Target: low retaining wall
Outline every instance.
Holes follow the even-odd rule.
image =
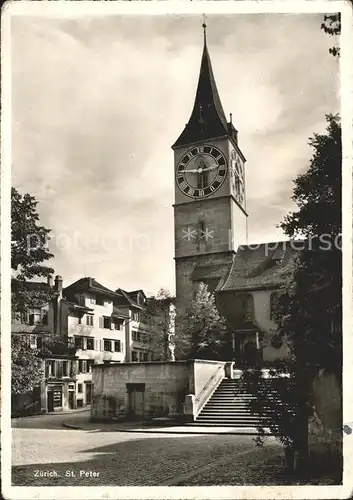
[[[225,362],[205,360],[190,360],[186,361],[131,363],[120,363],[105,365],[95,365],[92,372],[93,394],[91,409],[91,420],[105,420],[135,418],[150,419],[154,417],[166,417],[193,421],[221,381],[225,376]],[[140,408],[139,412],[135,411],[133,399],[135,395],[131,395],[132,385],[136,387],[140,383],[138,396]]]
[[[129,401],[128,384],[144,384],[143,401],[144,412],[142,417],[147,419],[155,417],[181,417],[183,413],[183,404],[186,396],[189,392],[189,368],[190,362],[184,361],[170,362],[124,363],[94,366],[92,374],[93,388],[93,399],[91,409],[91,420],[125,419],[134,416],[133,408],[129,407]]]

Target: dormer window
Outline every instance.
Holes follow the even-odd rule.
[[[134,321],[139,321],[140,317],[139,312],[137,311],[133,311],[133,312],[132,316]]]

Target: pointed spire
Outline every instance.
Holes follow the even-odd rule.
[[[194,105],[189,121],[182,133],[172,147],[190,144],[212,138],[224,136],[228,133],[227,121],[225,115],[218,92],[207,47],[206,32],[207,26],[205,20],[202,25],[204,34],[204,44],[198,83]]]

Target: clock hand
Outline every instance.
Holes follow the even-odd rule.
[[[211,166],[206,168],[202,170],[203,172],[206,171],[214,170],[219,167],[217,165],[213,165]]]
[[[184,170],[180,172],[182,173],[198,173],[198,170],[196,169],[192,169],[190,170]]]

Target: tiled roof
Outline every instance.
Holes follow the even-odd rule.
[[[114,296],[118,295],[115,292],[102,285],[93,278],[86,277],[78,280],[64,289],[65,292],[74,290],[81,291],[90,291],[103,294],[102,295]]]
[[[263,243],[255,245],[240,246],[237,252],[230,271],[228,275],[224,280],[223,285],[219,286],[217,291],[246,290],[261,288],[266,288],[277,287],[284,282],[286,274],[289,271],[295,256],[299,250],[289,241],[278,241],[280,242]]]
[[[120,305],[124,304],[128,304],[129,305],[137,308],[142,309],[130,296],[129,293],[124,290],[120,288],[116,290],[116,294],[119,295],[120,299],[121,299],[121,303]]]
[[[114,306],[113,309],[112,317],[116,317],[120,319],[128,319],[129,317],[129,315],[121,311],[118,307]]]
[[[213,279],[220,278],[224,276],[229,272],[231,264],[227,263],[228,264],[222,264],[200,265],[196,266],[192,273],[191,278],[192,281],[199,281]]]

